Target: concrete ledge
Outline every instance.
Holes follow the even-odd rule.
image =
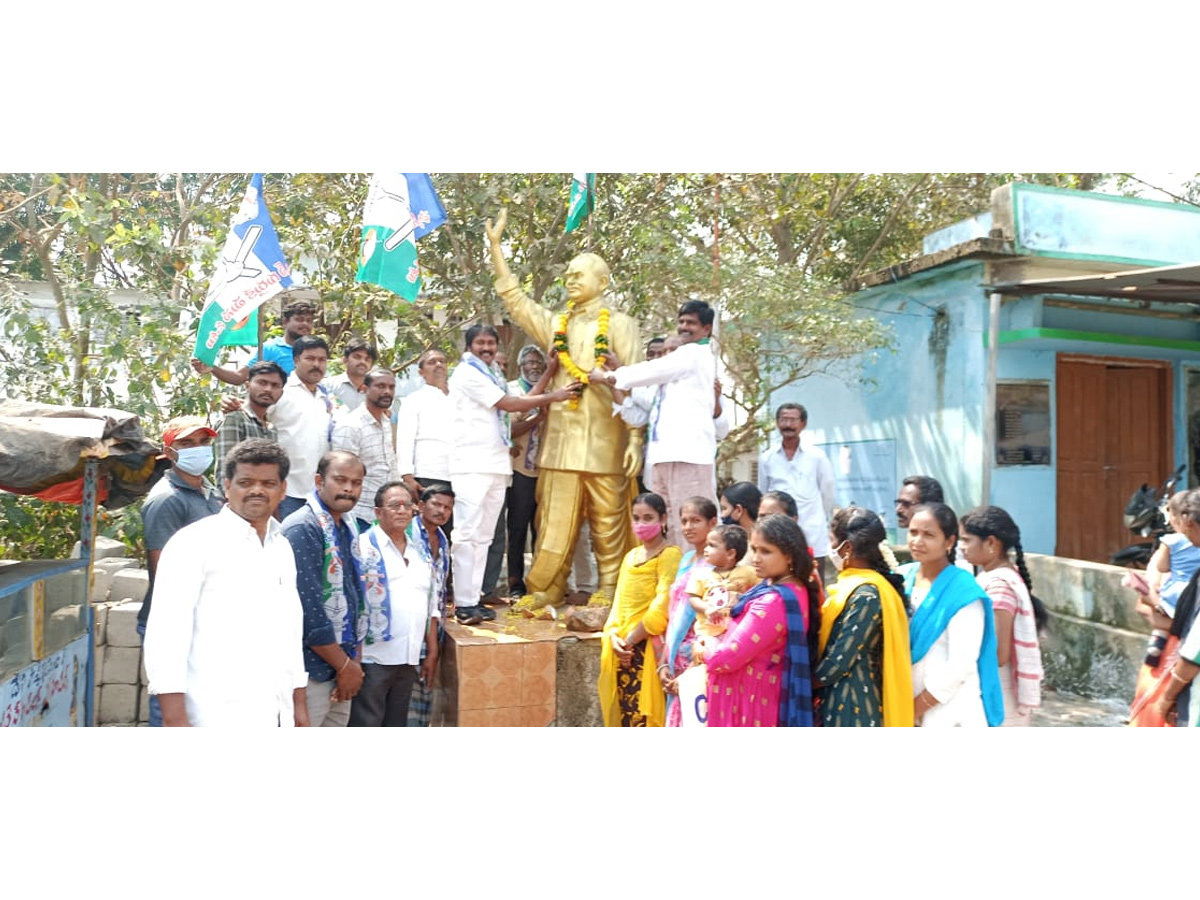
[[[1139,670],[1145,655],[1149,626],[1134,610],[1133,592],[1119,584],[1126,573],[1124,568],[1099,563],[1028,553],[1026,559],[1036,595],[1047,607],[1049,621],[1041,642],[1047,686],[1092,698],[1114,697],[1132,700]]]
[[[105,558],[125,557],[128,549],[123,542],[101,535],[96,535],[95,542],[93,561]],[[70,558],[75,559],[81,558],[81,545],[78,540],[74,545]]]
[[[600,633],[582,633],[575,636],[561,639],[558,643],[557,668],[556,725],[567,727],[601,727],[603,722],[597,687],[600,665],[600,649],[602,637]]]
[[[149,587],[149,576],[148,571],[139,569],[125,569],[114,575],[110,589],[110,599],[115,600],[132,600],[140,604],[144,599]]]
[[[119,571],[130,568],[134,568],[138,565],[135,560],[122,557],[114,557],[95,560],[93,566],[93,581],[90,599],[93,604],[104,602],[108,599],[113,579]]]
[[[1034,586],[1034,592],[1046,605],[1048,609],[1077,618],[1145,634],[1150,632],[1146,622],[1134,612],[1133,592],[1119,584],[1127,571],[1121,567],[1073,559],[1026,553],[1026,560]]]

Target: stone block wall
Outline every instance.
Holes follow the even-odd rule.
[[[142,656],[141,639],[136,630],[137,618],[148,587],[148,572],[137,567],[137,561],[123,557],[124,546],[118,542],[106,542],[98,551],[93,567],[94,576],[91,597],[95,618],[94,634],[95,648],[95,724],[102,726],[134,726],[147,724],[149,697]],[[109,539],[97,538],[98,543]]]

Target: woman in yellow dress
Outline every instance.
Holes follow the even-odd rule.
[[[640,544],[625,555],[620,570],[614,600],[603,633],[598,691],[605,726],[662,727],[665,722],[665,697],[657,671],[654,649],[649,637],[663,634],[667,628],[670,592],[682,555],[680,549],[665,542],[667,511],[663,498],[653,493],[643,493],[636,498],[632,508],[633,528]]]

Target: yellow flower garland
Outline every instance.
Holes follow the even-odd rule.
[[[571,358],[566,334],[568,318],[574,307],[574,302],[568,302],[568,312],[559,315],[554,336],[553,346],[560,363],[572,379],[580,382],[585,385],[589,384],[589,372],[582,369]],[[597,332],[594,342],[595,353],[594,360],[595,367],[603,367],[609,347],[608,339],[610,312],[608,308],[601,308],[598,315]],[[578,409],[579,399],[567,400],[568,409]]]

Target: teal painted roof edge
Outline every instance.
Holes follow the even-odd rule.
[[[1200,214],[1200,208],[1187,204],[1110,194],[1097,191],[1088,191],[1042,185],[1025,182],[1014,181],[1010,183],[1015,190],[1021,192],[1060,194],[1091,197],[1099,200],[1170,209],[1193,214]]]
[[[1039,327],[1026,329],[1002,330],[999,334],[999,343],[1004,344],[1042,338],[1047,339],[1084,341],[1094,343],[1149,347],[1200,352],[1200,341],[1191,341],[1143,336],[1136,336]],[[982,341],[985,347],[988,345],[988,334],[985,330],[982,334]]]

